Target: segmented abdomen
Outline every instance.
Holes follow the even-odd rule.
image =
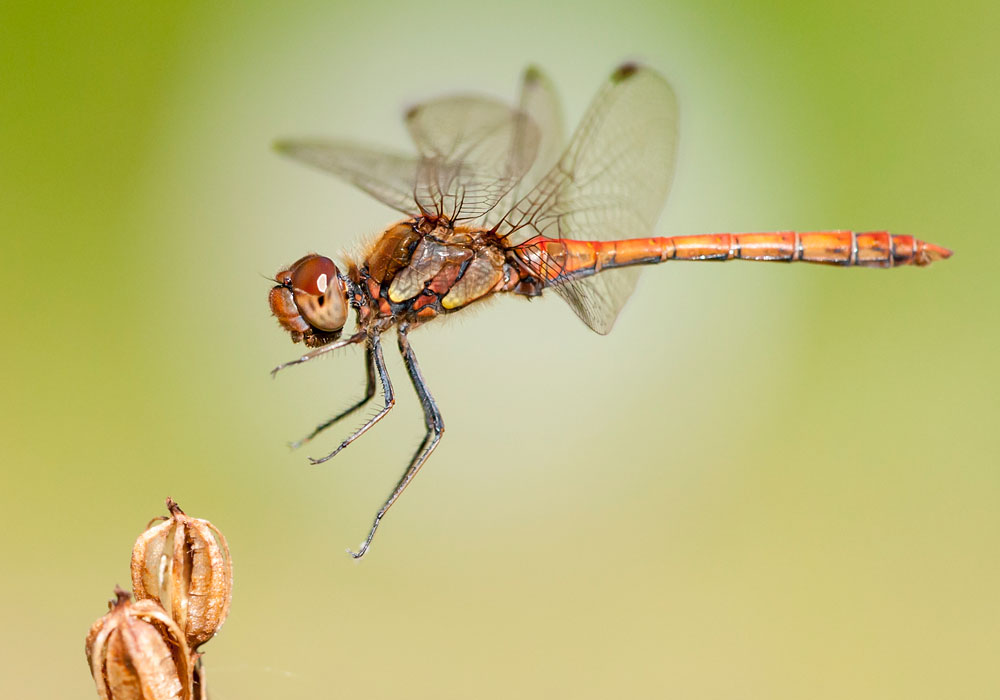
[[[828,231],[824,232],[784,232],[657,237],[608,241],[584,241],[535,237],[515,248],[518,257],[533,273],[550,282],[557,282],[586,276],[610,268],[643,264],[653,264],[670,260],[727,260],[736,259],[760,261],[805,262],[847,266],[890,267],[913,264],[924,265],[951,256],[951,251],[906,235],[892,235],[885,231],[875,232]]]

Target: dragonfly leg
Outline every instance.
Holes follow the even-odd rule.
[[[373,353],[370,349],[366,354],[366,388],[364,396],[358,401],[331,418],[316,426],[309,434],[290,444],[291,449],[297,449],[317,436],[321,432],[365,405],[374,397],[376,390],[376,373]]]
[[[315,349],[305,354],[294,360],[282,364],[274,368],[271,372],[272,377],[276,376],[278,372],[288,367],[303,363],[322,355],[349,345],[359,343],[366,340],[366,333],[362,331],[355,334],[349,337],[332,342]]]
[[[407,325],[400,325],[398,332],[398,345],[409,376],[423,408],[427,433],[396,486],[386,501],[377,513],[369,533],[358,552],[348,551],[355,559],[362,557],[369,548],[376,531],[383,517],[409,484],[436,447],[444,431],[444,424],[439,410],[423,379],[420,369],[407,337]]]
[[[376,333],[369,339],[369,357],[374,366],[383,389],[384,405],[380,410],[340,444],[335,450],[323,457],[317,459],[309,458],[311,464],[315,465],[328,461],[366,432],[387,414],[394,405],[394,391],[385,366],[380,341]],[[331,421],[317,429],[325,428]]]

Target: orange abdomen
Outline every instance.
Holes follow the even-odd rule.
[[[950,250],[921,241],[909,235],[893,235],[883,231],[875,232],[828,231],[824,232],[783,232],[656,237],[607,241],[584,241],[535,237],[517,247],[518,256],[533,272],[543,279],[552,282],[587,276],[611,268],[676,260],[711,260],[720,261],[736,259],[761,261],[806,262],[845,266],[892,267],[912,264],[922,266],[951,256]]]

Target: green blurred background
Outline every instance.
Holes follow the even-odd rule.
[[[94,698],[82,641],[117,583],[126,584],[131,541],[171,494],[191,514],[212,519],[229,537],[237,572],[233,607],[224,631],[205,648],[213,698],[994,698],[1000,696],[1000,518],[997,225],[1000,214],[1000,11],[993,0],[968,2],[522,1],[500,3],[3,3],[0,7],[0,252],[6,277],[2,353],[0,665],[4,698]],[[675,264],[648,270],[610,337],[591,334],[557,298],[532,304],[509,298],[412,338],[450,430],[437,453],[384,523],[369,557],[356,564],[342,551],[357,544],[423,431],[420,412],[395,356],[389,360],[400,393],[396,411],[334,462],[315,469],[285,445],[361,392],[363,358],[355,351],[269,379],[271,367],[298,354],[266,310],[267,276],[310,249],[334,253],[378,232],[395,214],[344,184],[281,159],[268,149],[274,137],[324,134],[408,146],[399,118],[404,107],[430,95],[470,89],[513,98],[520,69],[535,61],[554,77],[572,125],[606,75],[623,59],[642,59],[671,78],[682,105],[678,176],[659,233],[832,228],[891,229],[955,248],[957,257],[928,269],[842,270],[811,266]],[[313,451],[332,448],[336,430]]]

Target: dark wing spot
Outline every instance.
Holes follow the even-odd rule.
[[[611,80],[615,83],[621,82],[627,79],[636,73],[639,69],[638,64],[631,62],[621,65],[613,74]]]

